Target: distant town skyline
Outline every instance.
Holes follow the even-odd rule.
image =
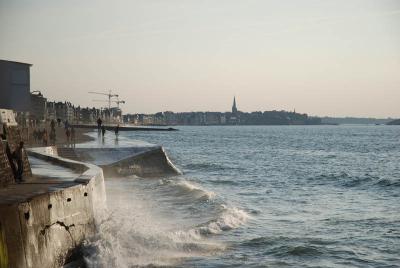
[[[353,116],[357,117],[400,118],[399,102],[400,92],[400,1],[385,0],[289,1],[258,0],[244,1],[234,0],[210,1],[181,0],[161,1],[156,0],[138,1],[119,0],[111,2],[103,0],[95,1],[4,1],[0,0],[0,59],[31,63],[31,90],[39,90],[50,99],[71,102],[78,105],[100,107],[101,103],[91,101],[98,98],[86,92],[114,90],[127,104],[121,106],[125,113],[153,113],[161,111],[187,112],[194,111],[231,111],[233,96],[236,96],[238,110],[246,112],[257,111],[284,110],[319,116]]]

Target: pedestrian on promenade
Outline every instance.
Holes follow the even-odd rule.
[[[103,139],[106,131],[104,124],[101,128]]]
[[[50,136],[50,141],[51,145],[55,145],[56,139],[56,132],[54,128],[52,128],[50,132],[49,138]]]
[[[64,124],[64,128],[67,130],[69,127],[69,122],[67,119]]]
[[[66,132],[64,133],[66,133],[67,141],[68,145],[70,142],[70,137],[71,133],[69,128],[66,128]]]
[[[57,118],[57,123],[59,128],[61,125],[61,119],[59,118]]]
[[[75,146],[75,130],[74,126],[71,126],[71,141],[74,146]]]
[[[55,129],[55,123],[54,119],[52,119],[50,125],[51,126],[51,130]]]
[[[43,133],[42,138],[43,146],[47,146],[48,144],[48,134],[46,129],[43,129]]]
[[[13,154],[13,158],[14,158],[17,164],[16,181],[18,183],[25,181],[23,180],[24,162],[23,164],[24,149],[24,142],[22,141],[20,141],[19,145],[16,149]]]
[[[36,127],[33,131],[32,135],[33,137],[34,142],[36,145],[38,138],[38,133]]]
[[[119,133],[119,125],[118,123],[114,130],[115,132],[116,137],[118,137]]]
[[[100,117],[97,119],[97,125],[98,131],[100,131],[102,126],[102,121]]]
[[[37,143],[40,144],[38,143],[42,142],[42,137],[43,135],[40,129],[38,129],[36,133]]]

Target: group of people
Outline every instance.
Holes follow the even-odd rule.
[[[42,130],[37,128],[34,129],[32,134],[34,143],[37,144],[41,144],[42,146],[55,145],[56,143],[57,138],[56,131],[56,122],[55,120],[51,120],[50,125],[50,130],[49,132],[45,126]],[[69,123],[67,119],[64,123],[64,127],[66,138],[66,142],[69,144],[75,144],[75,127],[69,124]],[[61,120],[57,118],[57,123],[58,127],[61,127]]]
[[[34,142],[34,143],[39,144],[41,143],[43,146],[47,146],[49,142],[49,137],[50,139],[50,144],[53,145],[55,144],[56,139],[56,135],[55,130],[52,129],[49,136],[48,132],[46,128],[43,128],[43,130],[37,129],[35,128],[32,134]]]
[[[98,118],[97,123],[97,127],[99,135],[100,135],[101,132],[103,139],[104,137],[106,132],[106,128],[102,123],[102,122],[101,118]],[[114,129],[114,132],[117,138],[118,138],[119,133],[119,129],[120,127],[118,123],[117,125]]]
[[[56,141],[56,137],[55,122],[53,119],[50,124],[51,127],[50,132],[49,134],[48,131],[45,126],[43,129],[44,130],[36,129],[37,128],[34,129],[32,134],[34,143],[38,144],[42,144],[43,146],[54,145],[55,145]]]

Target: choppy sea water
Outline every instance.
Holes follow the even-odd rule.
[[[145,179],[132,176],[123,178],[106,178],[109,217],[100,225],[98,235],[88,242],[85,249],[86,262],[89,267],[126,267],[149,266],[198,267],[400,267],[400,126],[230,126],[226,127],[179,127],[179,132],[121,132],[117,142],[111,132],[106,133],[105,142],[119,147],[134,144],[137,140],[163,145],[172,161],[183,171],[185,175],[169,178]]]

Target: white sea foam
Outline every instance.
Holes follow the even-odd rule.
[[[183,258],[203,256],[217,253],[225,248],[224,245],[200,234],[198,230],[192,229],[172,216],[161,212],[166,209],[155,200],[156,197],[146,192],[133,188],[130,180],[108,181],[107,191],[110,213],[108,219],[99,225],[97,235],[85,244],[84,250],[85,260],[88,267],[125,267],[153,265],[158,266],[173,266],[178,264]],[[191,193],[201,190],[189,183],[180,182],[175,185]],[[174,184],[176,182],[166,182]]]
[[[160,186],[161,185],[165,185],[175,187],[175,189],[179,192],[175,194],[182,195],[190,195],[195,199],[211,200],[217,196],[214,192],[206,190],[196,183],[183,180],[164,179],[159,181]]]
[[[181,230],[175,231],[155,230],[151,228],[141,228],[135,224],[117,222],[113,221],[103,223],[99,230],[98,236],[86,244],[86,264],[90,267],[121,267],[144,266],[152,265],[159,266],[170,266],[176,265],[184,258],[203,256],[214,254],[219,251],[224,250],[224,245],[204,239],[194,233]]]
[[[197,226],[196,230],[201,234],[217,234],[228,230],[235,229],[246,223],[249,218],[250,218],[249,214],[242,210],[235,207],[228,207],[224,205],[221,205],[222,212],[218,218],[211,220],[204,224]]]

